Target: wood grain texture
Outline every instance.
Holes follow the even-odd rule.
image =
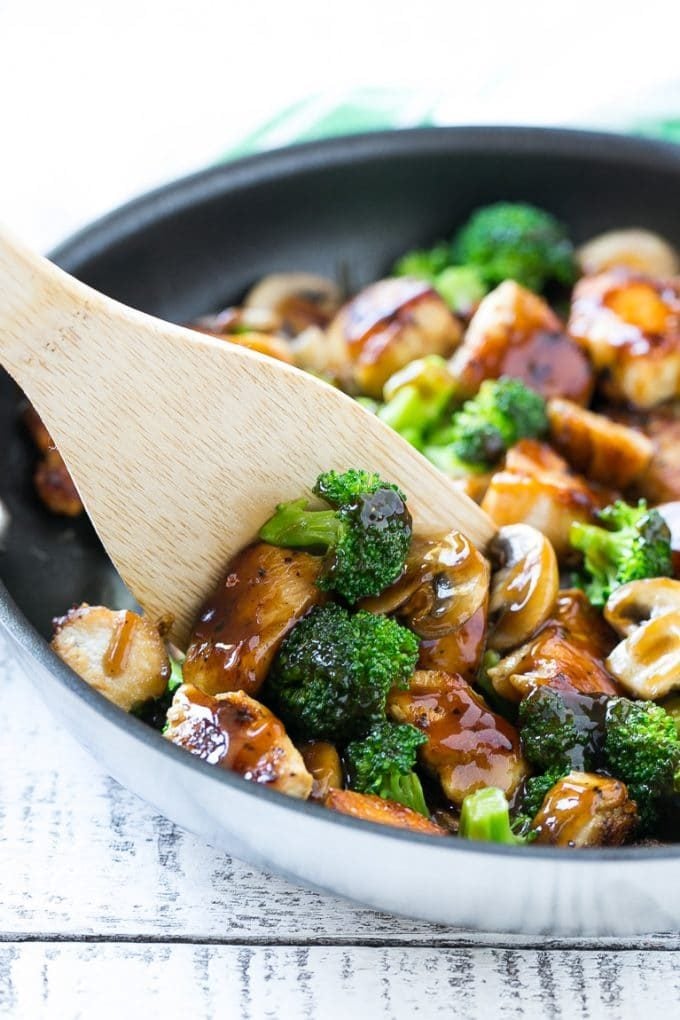
[[[174,636],[181,645],[204,598],[214,587],[228,559],[254,537],[277,503],[301,495],[322,470],[361,467],[376,471],[405,489],[420,533],[437,536],[456,527],[482,549],[496,530],[488,517],[445,476],[387,426],[340,391],[299,370],[236,345],[157,320],[102,296],[0,234],[0,360],[33,402],[59,447],[100,537],[131,591],[152,618],[170,612],[176,617]]]
[[[10,1016],[30,1018],[89,1018],[104,1007],[103,1015],[135,1018],[152,1016],[289,1020],[345,1020],[358,1017],[373,1020],[408,1020],[412,1017],[474,1019],[492,1015],[499,1020],[523,1020],[618,1020],[647,1015],[653,1000],[656,1015],[676,1016],[680,992],[680,960],[674,954],[600,951],[588,954],[520,950],[476,949],[296,947],[86,944],[36,944],[6,943],[0,947],[0,1007]]]

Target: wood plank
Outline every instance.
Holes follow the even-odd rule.
[[[574,1018],[585,1020],[614,1020],[647,1014],[653,1001],[656,1016],[664,1010],[675,1016],[680,995],[680,957],[677,953],[649,952],[556,953],[520,950],[475,949],[288,947],[157,945],[63,943],[50,945],[13,943],[0,946],[0,1013],[18,1018],[89,1017],[105,1008],[106,1016],[149,1017],[297,1018],[301,1020],[367,1017],[376,1020],[408,1020],[413,1016],[444,1017],[473,1020],[493,1014],[499,1020]]]
[[[477,933],[398,918],[299,887],[238,862],[160,817],[152,808],[108,778],[72,738],[56,725],[17,668],[0,669],[4,705],[3,738],[0,742],[0,872],[5,878],[0,895],[0,931],[9,937],[96,935],[115,938],[146,937],[210,941],[309,942],[512,946],[537,944],[537,939]],[[680,934],[610,941],[606,945],[629,946],[680,947]],[[605,942],[563,941],[541,945],[601,945]]]

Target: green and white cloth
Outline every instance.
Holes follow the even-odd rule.
[[[299,101],[277,113],[225,152],[221,158],[231,159],[291,144],[341,135],[391,129],[460,124],[457,108],[444,97],[437,97],[407,90],[365,88],[346,93],[321,93]],[[556,126],[620,131],[680,143],[680,117],[669,111],[680,108],[680,83],[677,88],[664,89],[662,94],[653,93],[630,104],[620,103],[614,108],[588,111]]]

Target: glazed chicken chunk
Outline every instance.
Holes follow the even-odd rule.
[[[547,411],[550,425],[550,437],[553,444],[575,470],[597,482],[620,489],[625,489],[642,476],[650,464],[654,450],[653,442],[639,432],[613,421],[607,416],[595,413],[560,397],[548,401]]]
[[[611,399],[630,403],[641,409],[651,408],[680,394],[680,289],[677,281],[658,280],[619,268],[581,279],[575,289],[568,327],[570,333],[586,350],[599,376],[599,383],[604,394]]]
[[[461,397],[474,396],[483,381],[506,375],[519,379],[545,397],[562,396],[582,404],[587,403],[592,391],[592,371],[586,355],[567,334],[561,322],[543,299],[509,279],[501,284],[482,301],[471,321],[464,342],[453,355],[450,365],[452,373],[458,381]]]
[[[170,672],[169,660],[164,643],[157,629],[147,619],[129,611],[114,611],[104,607],[84,604],[55,621],[55,633],[51,643],[53,649],[80,677],[111,701],[126,711],[164,692]]]
[[[559,559],[563,560],[571,555],[569,536],[572,522],[594,523],[596,512],[610,501],[609,492],[597,490],[583,478],[570,472],[567,463],[548,446],[536,440],[524,439],[509,451],[503,468],[492,476],[481,506],[499,526],[523,522],[542,532],[552,545]]]
[[[511,652],[489,671],[489,677],[496,692],[507,700],[518,702],[536,686],[547,685],[557,688],[572,688],[583,694],[606,694],[612,697],[621,693],[620,688],[605,666],[605,661],[616,641],[616,636],[590,604],[582,590],[568,589],[560,592],[552,616],[536,636]]]
[[[306,799],[311,793],[313,781],[300,754],[288,737],[282,723],[264,706],[242,691],[230,691],[213,697],[186,683],[176,691],[167,719],[166,738],[207,762],[233,771],[254,782],[267,785],[290,796]]]
[[[572,772],[553,786],[546,796],[540,809],[532,823],[536,844],[569,847],[619,846],[627,840],[636,828],[638,821],[636,805],[629,797],[625,784],[616,779],[597,774]]]
[[[184,679],[209,694],[240,690],[253,694],[257,693],[283,638],[310,608],[326,598],[315,584],[321,569],[321,558],[300,551],[280,548],[266,543],[256,543],[246,548],[233,559],[222,582],[202,607],[192,633],[184,667]]]
[[[462,327],[441,297],[424,281],[404,277],[380,281],[364,289],[343,307],[327,329],[328,369],[346,389],[380,399],[385,382],[396,372],[415,359],[431,354],[449,356],[460,340]]]
[[[510,724],[490,710],[481,698],[462,677],[436,671],[419,670],[414,675],[407,691],[393,691],[388,701],[388,713],[394,721],[414,725],[426,734],[427,742],[419,749],[423,765],[438,778],[447,797],[459,807],[466,795],[484,786],[495,786],[511,797],[526,774],[526,766],[521,754],[518,733]]]

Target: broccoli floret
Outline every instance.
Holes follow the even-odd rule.
[[[651,702],[633,701],[623,698],[612,698],[608,703],[604,750],[607,770],[627,785],[630,796],[637,803],[642,831],[649,831],[657,819],[661,801],[673,793],[677,775],[680,769],[680,741],[674,719],[659,706]]]
[[[345,753],[351,787],[360,792],[375,794],[402,804],[426,816],[429,814],[419,778],[413,770],[416,760],[417,749],[428,738],[415,727],[407,724],[394,724],[387,721],[376,723],[364,739],[349,743]]]
[[[438,423],[453,394],[454,382],[444,358],[437,355],[429,355],[412,362],[396,373],[385,383],[384,392],[385,402],[378,411],[378,416],[417,448],[422,448],[426,432]]]
[[[522,799],[522,813],[529,821],[533,820],[539,811],[546,796],[553,786],[568,774],[569,770],[556,767],[540,775],[529,778],[525,783]]]
[[[440,433],[438,443],[433,437],[432,442],[436,445],[443,445],[447,440],[455,456],[464,462],[484,468],[493,466],[513,444],[522,438],[541,436],[547,431],[548,425],[544,399],[517,379],[503,377],[497,380],[487,380],[483,382],[477,395],[465,403],[460,411],[455,414],[449,431]]]
[[[452,311],[462,316],[470,316],[476,306],[488,291],[479,269],[473,266],[450,266],[438,273],[433,282],[434,287],[446,302]]]
[[[337,603],[314,608],[292,630],[283,642],[267,678],[268,702],[294,734],[301,739],[330,739],[340,742],[356,739],[366,734],[373,724],[384,719],[387,694],[393,686],[404,687],[415,669],[419,646],[417,636],[391,619],[361,610],[352,615]]]
[[[673,571],[670,530],[658,510],[648,509],[645,500],[640,500],[636,507],[619,500],[597,514],[603,526],[573,522],[570,532],[570,544],[584,555],[584,575],[580,581],[593,606],[603,606],[614,589],[630,581],[649,577],[672,576]]]
[[[167,713],[171,705],[175,692],[183,683],[183,663],[170,656],[170,674],[165,691],[157,697],[149,699],[133,707],[132,714],[159,731],[164,731],[167,724]]]
[[[430,249],[411,251],[398,260],[393,269],[394,276],[410,276],[425,280],[431,284],[454,312],[464,316],[469,315],[488,290],[481,271],[475,265],[453,265],[451,246],[445,243],[439,243]]]
[[[433,284],[438,275],[450,265],[451,257],[450,246],[443,242],[435,245],[431,249],[413,250],[408,252],[397,261],[393,268],[393,274],[399,276],[410,276],[426,280]]]
[[[508,800],[502,790],[495,787],[486,787],[469,794],[464,798],[460,813],[459,837],[502,844],[517,845],[525,843],[526,839],[513,833],[510,821]]]
[[[531,766],[540,772],[559,771],[564,774],[572,770],[590,771],[597,767],[601,755],[607,703],[606,696],[580,694],[576,691],[559,691],[545,684],[534,688],[522,701],[519,708],[519,725],[523,754]]]
[[[563,226],[550,214],[529,204],[502,202],[477,210],[452,241],[452,262],[460,264],[472,265],[479,268],[486,283],[493,285],[512,279],[533,290],[540,291],[548,281],[554,280],[566,286],[572,285],[576,277],[576,266],[573,247]]]
[[[396,486],[383,482],[378,475],[352,469],[344,473],[328,472],[319,476],[313,491],[332,506],[333,510],[309,510],[304,498],[279,505],[275,514],[260,530],[260,538],[272,545],[325,550],[326,555],[324,569],[317,583],[322,590],[335,590],[352,604],[364,597],[377,595],[397,579],[403,571],[413,535],[411,517],[406,507],[405,497]]]

